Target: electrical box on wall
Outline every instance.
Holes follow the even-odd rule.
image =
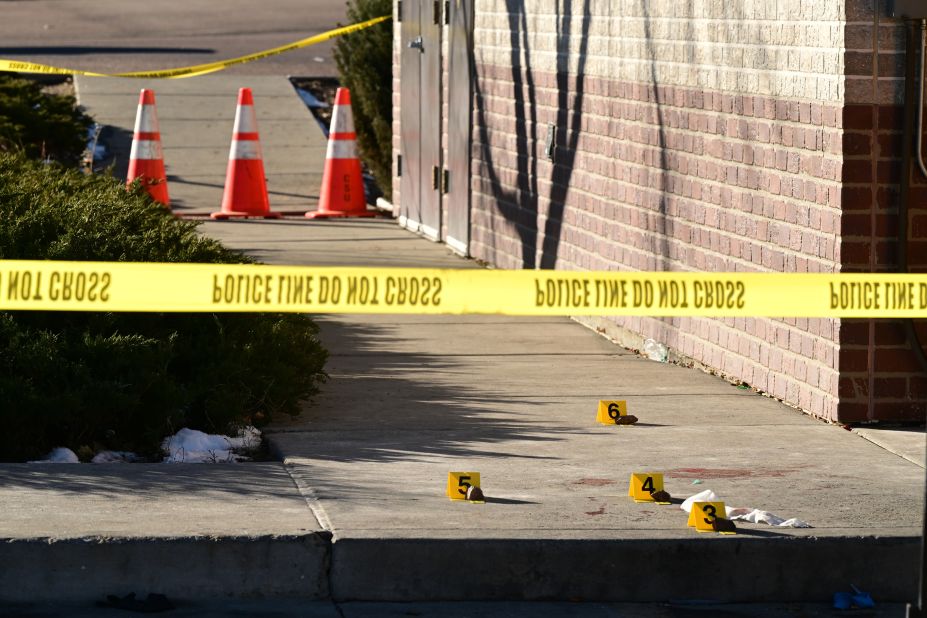
[[[927,0],[892,0],[892,17],[905,17],[913,19],[927,19]]]

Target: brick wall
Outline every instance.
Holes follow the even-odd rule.
[[[472,253],[502,267],[582,269],[834,272],[839,269],[842,56],[841,1],[683,3],[621,1],[613,11],[603,2],[482,2],[477,12],[476,55],[478,71]],[[831,319],[584,319],[634,348],[647,336],[665,344],[676,353],[825,418],[837,418],[839,324]],[[557,126],[557,147],[552,161],[545,156],[544,145],[549,123]]]
[[[876,12],[876,0],[804,0],[704,2],[661,0],[483,0],[476,5],[471,254],[498,267],[623,270],[837,272],[843,270],[889,270],[893,265],[901,98],[899,25]],[[633,348],[649,337],[668,345],[672,355],[746,383],[824,419],[845,421],[922,418],[927,379],[915,369],[903,330],[895,322],[811,319],[585,318],[577,318]],[[923,271],[927,229],[925,185],[917,181],[911,221],[911,254]],[[552,157],[544,148],[553,126],[556,130]]]
[[[398,3],[393,2],[393,18],[391,22],[393,26],[393,66],[392,85],[393,119],[392,123],[393,133],[392,138],[393,154],[392,202],[394,206],[394,214],[396,214],[396,205],[400,205],[401,193],[400,187],[401,183],[398,166],[398,157],[401,145],[401,117],[400,113],[401,105],[401,64],[400,60],[401,26],[398,12],[399,8]]]
[[[905,29],[900,21],[889,18],[886,3],[876,3],[871,0],[848,0],[846,10],[846,89],[844,115],[844,181],[841,198],[843,214],[841,225],[843,268],[848,271],[894,272],[898,265],[899,184],[902,172],[900,154],[902,146]],[[919,369],[901,322],[888,320],[845,320],[841,329],[839,363],[840,418],[847,421],[878,419],[916,420],[924,418],[924,403],[927,398],[927,378]],[[914,272],[927,272],[927,183],[915,166],[909,203],[909,224],[908,260]],[[919,323],[920,339],[927,344],[927,329]]]

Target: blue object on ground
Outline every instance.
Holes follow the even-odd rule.
[[[327,103],[320,100],[311,93],[305,90],[298,88],[296,90],[298,95],[307,107],[319,109],[320,108],[327,108],[331,106]]]
[[[850,585],[854,592],[851,598],[852,603],[857,607],[863,609],[875,608],[875,603],[870,594],[862,591],[854,585]]]
[[[852,584],[853,593],[841,592],[834,593],[834,601],[833,606],[837,609],[849,609],[853,608],[864,609],[870,609],[875,607],[875,603],[871,596],[868,592],[864,592]]]
[[[834,600],[833,604],[834,608],[839,609],[850,609],[852,605],[851,594],[844,592],[838,592],[834,594]]]

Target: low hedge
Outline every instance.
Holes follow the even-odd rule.
[[[37,457],[60,445],[87,454],[106,448],[155,455],[163,437],[183,426],[224,433],[246,423],[263,424],[279,413],[298,414],[300,401],[317,392],[327,354],[316,339],[317,327],[307,316],[283,314],[176,314],[0,311],[0,461],[20,461]],[[122,184],[108,177],[91,176],[28,160],[20,154],[0,154],[0,259],[137,261],[228,263],[250,262],[249,258],[195,232],[195,225],[177,219],[141,192],[127,192]]]
[[[389,20],[378,25],[336,38],[333,55],[341,77],[341,84],[350,89],[353,114],[359,152],[387,199],[391,199],[392,179],[392,104],[393,22]],[[392,0],[347,0],[347,15],[350,23],[357,23],[381,16],[392,14]]]
[[[93,121],[78,108],[73,96],[45,94],[38,83],[6,74],[0,74],[0,152],[19,151],[32,158],[48,159],[70,165],[76,163],[86,146],[87,128]]]

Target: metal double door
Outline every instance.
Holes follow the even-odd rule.
[[[444,240],[459,253],[468,254],[469,238],[471,119],[472,97],[472,52],[473,0],[401,0],[399,7],[401,26],[401,80],[400,199],[399,218],[400,224],[433,240]],[[442,85],[442,35],[446,30],[448,38],[448,58],[447,89]],[[443,109],[447,110],[447,144],[442,145]]]

